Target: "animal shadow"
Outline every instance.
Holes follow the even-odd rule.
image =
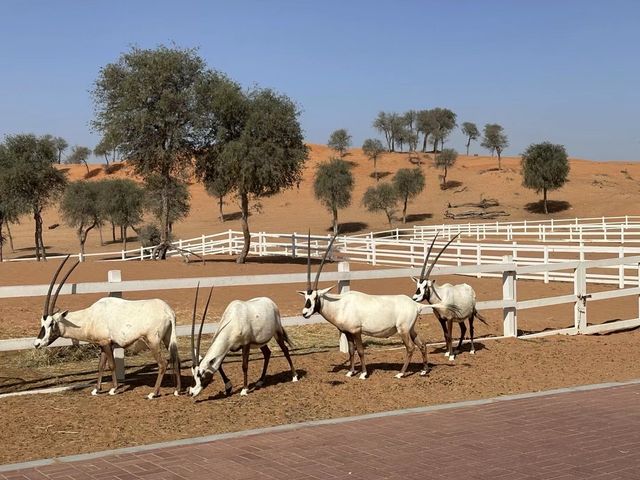
[[[571,206],[570,202],[559,200],[548,200],[547,203],[549,213],[556,213],[568,210]],[[532,202],[525,205],[526,210],[531,213],[544,214],[544,204],[543,200],[536,202]]]

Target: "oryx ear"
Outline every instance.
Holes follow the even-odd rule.
[[[68,310],[64,310],[66,311],[59,312],[53,315],[52,317],[55,322],[57,322],[66,318],[66,317],[69,312]]]
[[[302,296],[305,296],[307,293],[308,292],[304,290],[302,291],[298,290],[300,291],[297,291],[295,292]]]
[[[413,276],[410,278],[416,283],[420,283],[421,281],[421,279],[417,277]]]
[[[321,295],[323,295],[327,293],[332,290],[335,286],[336,285],[333,285],[327,288],[318,290],[318,294]]]

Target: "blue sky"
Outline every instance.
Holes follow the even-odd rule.
[[[640,160],[640,2],[611,0],[598,2],[566,0],[544,1],[390,1],[171,1],[54,1],[3,0],[0,34],[0,136],[21,132],[48,133],[63,136],[72,144],[95,145],[99,137],[88,128],[94,111],[89,92],[101,66],[113,61],[132,45],[145,47],[174,43],[182,47],[198,47],[210,67],[222,71],[242,84],[275,88],[293,98],[303,109],[301,121],[309,142],[325,143],[331,131],[347,127],[357,147],[366,138],[378,135],[370,125],[379,110],[400,112],[438,106],[452,108],[461,121],[503,124],[511,142],[505,154],[519,154],[529,143],[547,140],[565,145],[572,156],[594,159]],[[463,137],[456,132],[446,145],[463,151]],[[477,144],[472,150],[485,153]]]

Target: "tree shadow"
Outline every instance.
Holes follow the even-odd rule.
[[[242,212],[238,211],[238,212],[229,213],[227,214],[223,214],[223,217],[225,221],[231,221],[238,220],[242,218]],[[251,216],[251,213],[249,213],[249,216]]]
[[[571,204],[567,201],[555,200],[548,200],[547,203],[548,209],[548,213],[556,213],[561,212],[567,210],[571,208]],[[544,204],[543,200],[536,202],[532,202],[525,205],[525,208],[529,213],[544,214]]]
[[[125,165],[124,163],[113,163],[115,164],[111,164],[108,166],[105,165],[103,168],[105,174],[109,175],[117,172],[123,169]]]
[[[455,188],[461,186],[463,183],[459,181],[455,180],[449,180],[443,185],[441,185],[441,190],[446,190],[451,188]]]
[[[347,222],[343,223],[338,223],[338,230],[339,234],[344,234],[355,233],[364,230],[368,228],[368,224],[363,222]],[[331,227],[326,230],[328,231],[332,231]]]
[[[341,159],[346,163],[352,168],[357,166],[358,165],[357,162],[351,160],[347,160]]]
[[[88,179],[96,177],[102,170],[102,168],[96,168],[89,171],[89,172],[85,174],[83,178],[86,179]]]
[[[380,179],[384,178],[390,175],[391,175],[392,172],[386,171],[382,171],[384,172],[378,172],[377,176],[379,180]],[[376,177],[375,173],[372,173],[368,176],[371,178],[375,179]]]
[[[433,214],[431,213],[421,213],[419,214],[413,214],[407,215],[406,220],[408,222],[412,222],[423,221],[427,219],[433,218]]]

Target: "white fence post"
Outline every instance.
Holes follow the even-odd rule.
[[[341,332],[339,340],[339,348],[341,352],[345,353],[349,353],[348,343],[345,335]],[[350,289],[350,280],[339,280],[338,285],[338,292],[341,294],[348,292]],[[350,272],[350,267],[349,262],[342,261],[338,263],[338,272]]]
[[[511,307],[503,306],[503,335],[506,337],[517,337],[517,310],[515,306]],[[503,292],[503,300],[511,300],[516,301],[516,271],[504,271],[502,276]],[[509,255],[503,257],[503,263],[512,263],[513,258]]]
[[[296,232],[294,232],[291,236],[291,254],[292,258],[296,258],[297,253],[296,250]]]
[[[477,243],[479,244],[476,244],[476,263],[477,265],[481,265],[482,261],[481,256],[481,244]],[[477,278],[481,278],[482,274],[479,272],[476,274]]]
[[[574,326],[578,334],[584,332],[587,326],[587,297],[586,270],[581,263],[575,270],[574,277],[574,294],[576,295],[576,299],[574,307]]]
[[[543,262],[546,266],[549,262],[549,251],[547,245],[543,246]],[[545,271],[544,274],[544,283],[549,283],[549,271]]]
[[[119,381],[125,381],[124,349],[120,347],[113,348],[113,352],[115,364],[116,376]],[[108,273],[108,283],[120,283],[122,279],[120,270],[110,270]],[[117,290],[112,290],[108,293],[110,297],[122,298],[122,292]]]
[[[622,262],[618,268],[619,281],[618,284],[619,288],[622,289],[625,287],[625,266]],[[618,257],[622,259],[623,257],[624,259],[624,247],[620,245],[619,250]]]

